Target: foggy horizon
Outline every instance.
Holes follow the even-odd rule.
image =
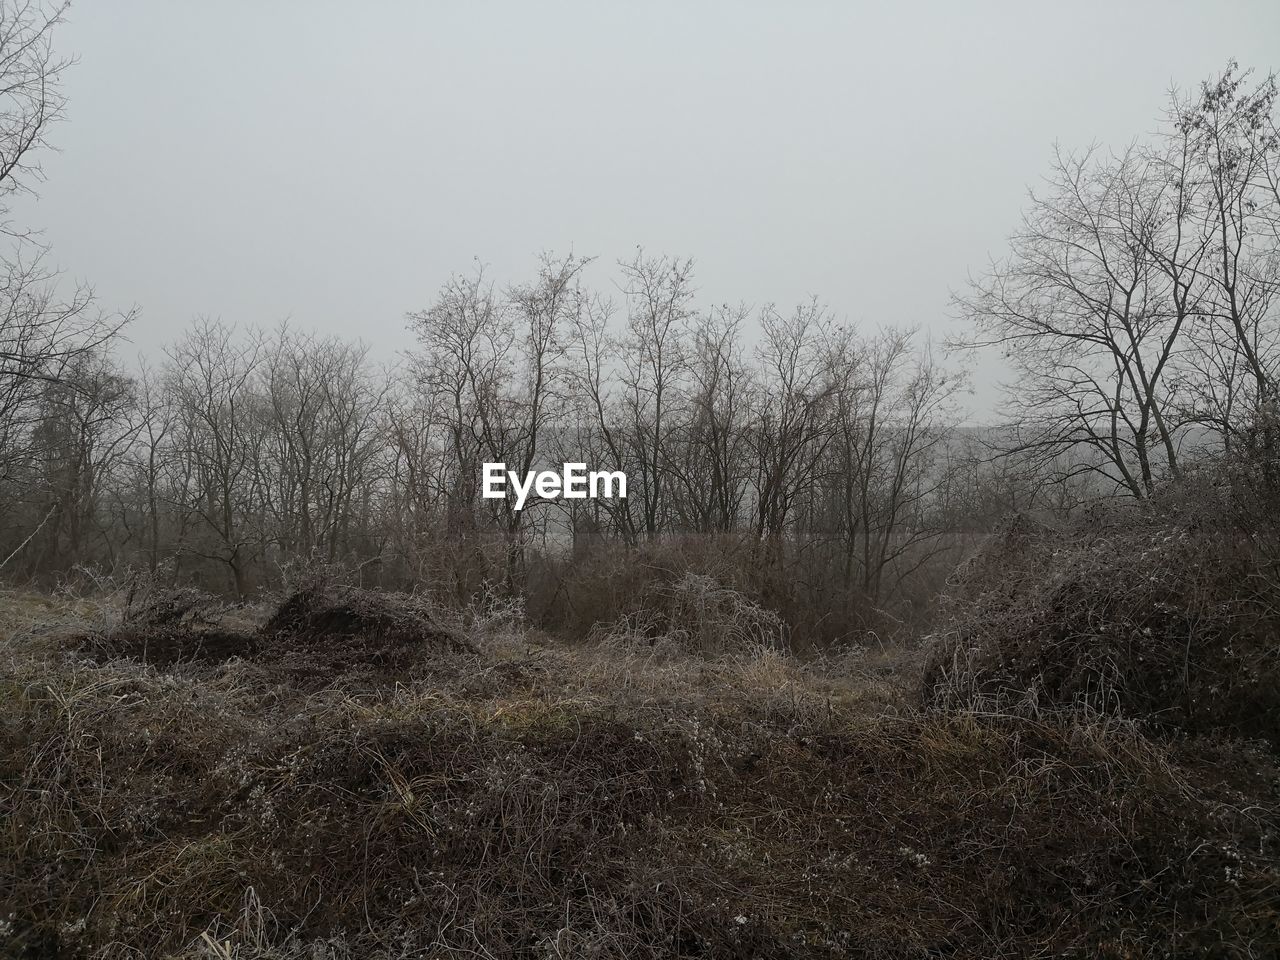
[[[598,257],[586,282],[612,292],[617,261],[644,250],[694,258],[697,303],[794,304],[812,295],[858,326],[919,325],[937,342],[956,330],[948,296],[1001,251],[1056,144],[1120,149],[1164,111],[1168,88],[1193,89],[1232,58],[1261,76],[1277,65],[1269,39],[1280,35],[1280,8],[1262,2],[1219,8],[1088,5],[1064,20],[1016,5],[987,5],[974,14],[932,4],[912,11],[812,5],[799,12],[761,5],[649,6],[642,11],[586,5],[460,7],[393,5],[378,16],[341,16],[337,6],[212,9],[140,2],[72,8],[59,47],[80,61],[66,74],[67,120],[51,130],[38,197],[19,197],[11,220],[36,229],[65,276],[92,285],[104,310],[139,309],[128,335],[135,351],[153,356],[196,316],[270,328],[287,318],[297,328],[363,339],[385,361],[413,344],[405,313],[426,307],[449,276],[484,264],[499,287],[528,279],[542,250]],[[990,368],[966,401],[979,421],[993,404]]]

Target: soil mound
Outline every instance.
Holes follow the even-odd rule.
[[[250,659],[257,651],[257,639],[251,634],[219,626],[219,621],[224,605],[215,598],[194,588],[133,590],[126,600],[121,620],[117,625],[73,638],[70,645],[98,663],[118,659],[130,659],[164,668],[187,662],[216,663],[236,658]]]
[[[284,669],[291,681],[307,686],[308,679],[323,683],[335,676],[351,673],[400,674],[419,661],[439,653],[475,653],[475,647],[456,630],[440,621],[439,615],[426,601],[410,595],[378,592],[347,587],[311,587],[291,595],[257,631],[231,629],[221,623],[221,612],[215,599],[192,589],[161,591],[128,600],[119,625],[72,638],[68,644],[97,662],[129,658],[163,668],[189,662],[220,663],[237,657]]]
[[[1176,491],[1150,503],[1102,505],[1062,529],[1017,529],[994,539],[960,579],[956,616],[935,640],[925,675],[925,699],[934,706],[994,706],[1000,709],[1083,709],[1088,713],[1117,713],[1190,733],[1218,731],[1280,743],[1280,668],[1275,639],[1280,630],[1280,590],[1249,532],[1232,527],[1227,510],[1208,493],[1195,498]]]
[[[455,630],[441,623],[428,603],[410,595],[378,592],[349,587],[329,588],[313,587],[298,592],[286,600],[260,630],[265,656],[288,658],[298,667],[339,668],[356,665],[401,669],[432,653],[475,653],[474,647]]]

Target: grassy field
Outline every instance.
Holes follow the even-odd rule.
[[[679,637],[652,638],[620,630],[574,645],[531,633],[511,608],[446,614],[411,598],[315,589],[276,606],[228,607],[186,593],[73,600],[10,592],[0,597],[0,799],[5,813],[0,841],[0,950],[13,957],[1049,957],[1272,957],[1280,950],[1280,772],[1267,746],[1221,735],[1158,737],[1126,718],[922,705],[919,651],[898,650],[805,661],[759,645],[693,655]]]

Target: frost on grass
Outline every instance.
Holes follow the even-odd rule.
[[[37,956],[254,958],[478,956],[499,957],[632,957],[1215,956],[1224,943],[1247,943],[1258,957],[1280,951],[1279,772],[1268,750],[1219,737],[1159,740],[1126,721],[921,709],[866,682],[851,664],[834,671],[758,645],[732,656],[697,657],[683,638],[656,658],[646,644],[555,645],[513,628],[512,611],[477,611],[448,628],[467,645],[419,641],[412,667],[321,684],[281,659],[190,660],[164,667],[129,656],[90,660],[29,630],[6,641],[0,666],[0,781],[9,827],[0,836],[0,901],[8,906],[2,951]],[[257,635],[266,643],[292,636],[347,638],[374,625],[385,641],[405,624],[444,623],[439,613],[414,601],[346,594],[289,601]],[[725,595],[691,582],[672,603],[691,635],[711,615],[742,624]],[[352,671],[339,642],[307,645],[308,670]],[[716,626],[707,637],[753,637],[750,627]],[[394,628],[380,619],[398,602]]]

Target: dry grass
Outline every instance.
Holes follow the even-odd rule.
[[[1280,948],[1278,770],[1267,751],[1211,738],[1162,745],[1116,718],[1083,722],[972,712],[920,713],[902,693],[908,682],[889,655],[807,663],[758,644],[734,655],[694,657],[685,642],[550,645],[521,627],[518,611],[481,609],[454,620],[413,603],[411,617],[463,635],[464,644],[419,643],[391,670],[349,660],[341,632],[308,648],[315,665],[330,651],[334,663],[325,683],[301,682],[290,664],[270,657],[178,658],[162,663],[85,653],[84,612],[9,595],[11,630],[0,656],[0,799],[7,815],[0,839],[0,886],[7,951],[26,956],[265,958],[370,957],[802,957],[1273,956]],[[279,632],[241,623],[231,632],[266,637]]]
[[[647,646],[706,657],[751,654],[766,650],[781,650],[787,647],[787,628],[781,617],[710,576],[687,571],[669,582],[654,581],[639,595],[637,609],[611,623],[596,624],[592,632],[593,638],[615,646]]]

